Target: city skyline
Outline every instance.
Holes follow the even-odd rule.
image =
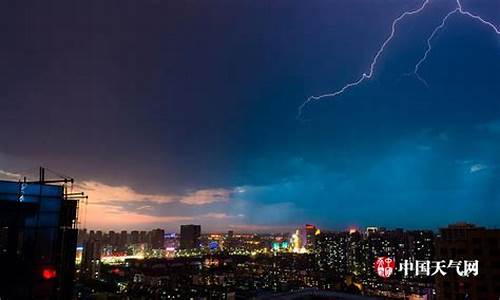
[[[35,176],[39,164],[78,180],[73,189],[89,195],[89,204],[80,208],[80,226],[91,229],[120,230],[172,228],[191,223],[200,224],[208,230],[277,231],[308,223],[333,230],[374,225],[388,228],[435,229],[462,221],[492,228],[499,228],[500,196],[498,185],[500,165],[499,38],[491,29],[468,17],[453,17],[433,39],[433,50],[418,70],[429,86],[409,74],[427,47],[427,38],[457,1],[430,1],[424,13],[403,19],[373,71],[378,75],[331,101],[327,100],[305,106],[302,122],[296,118],[298,108],[310,96],[335,91],[362,74],[391,30],[392,21],[404,12],[419,8],[424,1],[409,0],[396,3],[361,1],[246,1],[235,3],[219,0],[203,3],[150,2],[139,5],[131,1],[118,4],[94,3],[87,5],[35,3],[31,6],[1,4],[0,15],[7,25],[1,50],[4,69],[0,115],[1,134],[0,153],[0,179],[12,180]],[[496,24],[500,24],[499,4],[490,1],[461,1],[466,9]]]
[[[201,235],[212,234],[225,234],[229,231],[231,231],[235,234],[289,234],[300,228],[305,228],[305,224],[298,224],[279,227],[231,227],[214,229],[205,227],[203,224],[187,224],[179,224],[179,226],[142,228],[120,229],[110,229],[82,227],[78,230],[83,230],[96,232],[107,233],[112,232],[116,233],[125,232],[129,233],[134,232],[148,232],[159,229],[164,230],[166,234],[180,234],[180,227],[187,225],[197,225],[201,226]],[[464,222],[457,222],[444,225],[443,227],[435,228],[420,227],[420,228],[389,227],[379,226],[373,224],[363,227],[354,225],[344,228],[333,228],[327,227],[317,228],[321,231],[342,233],[355,232],[365,232],[369,229],[397,230],[406,230],[410,231],[415,230],[417,231],[422,230],[437,232],[441,229],[451,225],[466,225],[481,226],[481,225]],[[488,227],[489,230],[500,229],[499,227]]]

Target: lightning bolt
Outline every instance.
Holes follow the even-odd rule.
[[[430,1],[431,0],[425,0],[419,7],[413,10],[403,12],[400,16],[393,20],[389,36],[384,40],[373,58],[369,67],[368,72],[363,73],[358,79],[345,85],[339,90],[329,93],[316,96],[311,96],[299,106],[298,111],[297,119],[303,121],[302,116],[304,108],[313,102],[326,98],[333,98],[338,96],[350,89],[359,85],[364,81],[373,77],[375,68],[379,58],[382,54],[395,35],[397,26],[399,22],[409,16],[420,13],[426,8]],[[493,23],[486,20],[481,17],[470,12],[464,9],[460,0],[455,1],[456,6],[443,17],[440,24],[436,27],[434,29],[427,40],[427,48],[423,55],[415,65],[413,73],[421,82],[428,86],[427,82],[423,79],[419,73],[420,66],[427,60],[429,54],[432,50],[432,41],[438,32],[443,28],[450,17],[455,14],[460,14],[471,18],[491,28],[496,34],[500,35],[500,30]]]
[[[456,0],[456,3],[458,7],[460,14],[467,16],[489,27],[498,35],[500,35],[500,30],[494,24],[490,22],[485,20],[479,16],[473,14],[468,11],[464,10],[460,0]]]
[[[425,52],[418,62],[416,64],[414,68],[414,73],[418,80],[419,79],[424,85],[428,86],[428,84],[421,76],[418,72],[419,72],[420,67],[422,64],[427,58],[432,49],[432,43],[431,43],[433,39],[437,33],[439,31],[445,26],[446,22],[449,18],[451,16],[459,11],[458,7],[457,9],[454,10],[450,12],[443,18],[441,23],[433,30],[431,34],[427,40],[427,48]]]
[[[447,13],[442,20],[442,22],[433,30],[431,34],[427,40],[427,48],[425,52],[415,66],[414,71],[415,76],[424,84],[428,87],[428,83],[423,79],[419,73],[419,69],[422,64],[427,58],[429,54],[432,50],[432,41],[437,32],[441,30],[445,25],[450,16],[457,13],[471,18],[491,28],[495,33],[500,35],[500,31],[495,25],[488,21],[487,21],[480,17],[471,13],[468,11],[464,10],[460,0],[456,1],[457,8]]]

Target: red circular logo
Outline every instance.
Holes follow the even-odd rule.
[[[389,277],[393,274],[395,266],[395,259],[388,257],[379,257],[375,259],[374,267],[377,274],[379,276],[383,278],[387,278]]]

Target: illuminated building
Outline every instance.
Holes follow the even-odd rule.
[[[176,233],[167,233],[164,235],[165,245],[165,249],[170,252],[174,251],[179,248],[179,241],[178,237]]]
[[[272,250],[275,251],[286,251],[288,250],[290,245],[288,241],[285,241],[279,242],[276,241],[272,243]]]
[[[290,245],[292,249],[292,252],[297,253],[306,253],[307,249],[305,248],[306,244],[306,236],[305,231],[301,230],[302,229],[297,229],[294,234],[292,234],[290,242]]]
[[[319,234],[319,229],[315,226],[311,224],[306,224],[305,227],[305,235],[306,235],[305,239],[305,243],[304,247],[308,250],[311,250],[314,246],[316,235]]]
[[[83,246],[77,246],[76,251],[76,253],[75,262],[78,267],[81,263],[83,254]]]
[[[75,270],[75,262],[77,238],[76,222],[77,208],[77,200],[68,199],[63,185],[48,185],[44,179],[41,171],[40,182],[18,182],[0,181],[0,264],[3,269],[0,276],[0,299],[70,299],[71,295]]]
[[[417,231],[409,231],[407,239],[408,239],[408,253],[410,258],[414,260],[433,260],[434,256],[434,232],[427,230],[419,230]],[[403,257],[402,255],[399,257]]]
[[[187,249],[185,250],[195,249],[199,248],[199,241],[201,234],[201,226],[199,225],[195,225],[191,224],[189,225],[181,225],[180,228],[180,249]]]
[[[349,234],[344,232],[339,233],[329,232],[323,232],[316,236],[315,247],[315,253],[318,265],[320,270],[336,272],[338,274],[346,274],[348,269],[348,262],[347,258],[348,256]]]
[[[208,245],[210,251],[214,251],[218,250],[220,246],[218,242],[216,241],[210,241]]]
[[[366,260],[366,244],[362,234],[358,231],[350,231],[348,238],[348,254],[347,261],[349,273],[356,275],[366,274],[369,266]]]
[[[379,229],[378,227],[367,227],[366,230],[366,235],[368,235],[376,233],[380,230]]]
[[[101,240],[99,240],[97,236],[93,236],[91,235],[88,240],[84,243],[83,248],[81,267],[81,277],[89,279],[99,279],[100,271],[101,257],[101,253],[102,247]]]
[[[290,241],[290,245],[292,252],[297,253],[305,253],[309,252],[313,250],[315,244],[316,236],[320,234],[320,230],[315,226],[310,224],[306,224],[305,227],[297,229],[294,234],[292,234]]]
[[[127,249],[127,254],[134,256],[144,257],[146,253],[149,249],[149,244],[143,243],[141,244],[130,244]]]

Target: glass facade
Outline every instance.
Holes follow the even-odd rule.
[[[71,297],[71,290],[74,274],[74,258],[76,246],[76,221],[77,201],[65,199],[63,186],[33,183],[0,181],[0,262],[4,269],[10,271],[1,273],[0,298],[5,299],[66,299]],[[44,276],[49,274],[53,276]]]

